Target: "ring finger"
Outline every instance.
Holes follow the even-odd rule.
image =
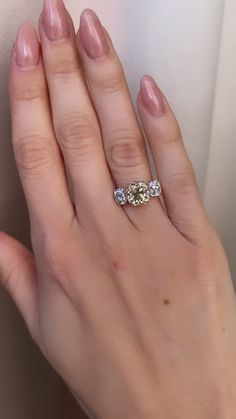
[[[113,47],[110,37],[104,29],[96,15],[91,9],[85,9],[81,16],[80,28],[77,37],[77,43],[80,56],[88,83],[90,94],[98,116],[101,128],[104,148],[109,168],[117,186],[126,186],[126,184],[136,180],[143,180],[146,182],[151,179],[151,172],[146,149],[145,141],[138,123],[131,99],[123,69],[120,61]],[[153,207],[155,211],[162,206],[155,201]],[[125,208],[132,211],[132,208]]]

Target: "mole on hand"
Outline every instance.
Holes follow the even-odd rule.
[[[170,304],[170,300],[168,299],[166,299],[163,301],[165,305],[169,305]]]

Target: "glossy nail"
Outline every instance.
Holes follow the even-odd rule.
[[[38,64],[40,55],[40,49],[38,37],[37,32],[31,24],[25,24],[20,27],[18,32],[15,44],[15,56],[16,62],[18,66],[24,69],[29,69],[36,66]]]
[[[90,58],[98,58],[102,56],[108,52],[108,46],[103,28],[96,14],[90,9],[87,9],[82,12],[80,23],[80,38],[83,46],[85,50]]]
[[[161,116],[164,114],[165,110],[165,106],[162,94],[156,83],[152,77],[147,75],[143,77],[141,81],[140,86],[141,99],[144,106],[149,113],[154,116]]]
[[[42,18],[42,22],[47,38],[51,41],[57,41],[62,39],[66,39],[69,37],[70,25],[68,15],[66,9],[62,0],[44,0],[44,4]]]

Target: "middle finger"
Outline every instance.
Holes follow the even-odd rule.
[[[75,42],[75,35],[72,21],[64,5],[62,0],[45,0],[43,12],[39,23],[39,27],[44,65],[50,96],[54,128],[71,180],[77,213],[82,215],[80,220],[87,219],[90,212],[96,213],[96,220],[100,215],[100,219],[104,219],[104,210],[108,208],[114,208],[112,197],[113,184],[106,161],[103,149],[99,124],[86,86],[79,62]],[[104,189],[111,192],[103,194],[101,200],[101,194]]]

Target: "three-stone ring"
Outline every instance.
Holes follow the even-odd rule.
[[[159,181],[155,179],[146,184],[144,181],[135,181],[129,184],[125,187],[120,187],[114,191],[114,198],[116,203],[121,206],[128,204],[135,206],[147,204],[151,198],[158,197],[162,194],[161,186]]]

